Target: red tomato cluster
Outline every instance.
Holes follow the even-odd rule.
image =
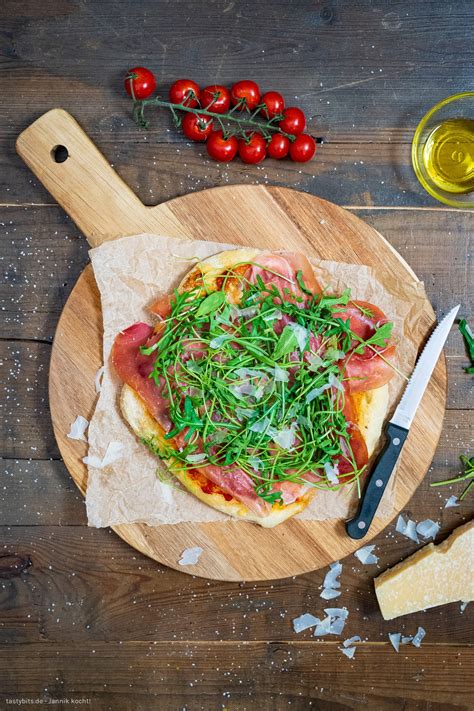
[[[264,136],[257,128],[241,132],[239,139],[230,132],[223,131],[222,126],[214,127],[215,119],[205,114],[185,112],[181,125],[184,135],[191,140],[205,142],[209,156],[217,161],[224,162],[232,161],[238,153],[242,161],[249,164],[258,164],[267,157],[278,159],[287,157],[296,162],[306,162],[312,159],[316,150],[316,141],[308,134],[303,133],[306,126],[306,117],[302,110],[297,107],[286,107],[283,97],[277,91],[269,91],[262,95],[258,86],[254,81],[244,80],[234,83],[230,90],[222,85],[211,85],[201,89],[192,79],[180,79],[171,85],[168,98],[171,103],[224,115],[223,120],[229,120],[232,113],[245,111],[252,114],[252,119],[259,113],[267,122],[261,125],[268,137]],[[128,71],[125,83],[126,92],[135,99],[145,99],[155,91],[156,83],[153,74],[143,67],[137,67]]]

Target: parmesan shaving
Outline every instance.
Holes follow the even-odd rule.
[[[320,619],[315,617],[311,614],[305,613],[296,618],[293,619],[293,627],[295,632],[299,633],[316,625],[320,623]]]
[[[183,550],[181,557],[178,561],[178,564],[182,566],[193,565],[197,564],[200,557],[203,552],[203,548],[199,547],[194,547]]]
[[[350,659],[352,659],[354,656],[356,649],[356,647],[352,647],[344,648],[339,647],[339,648],[344,655]]]
[[[95,390],[97,394],[100,393],[102,385],[101,381],[105,370],[105,366],[101,366],[98,370],[95,376]]]
[[[426,519],[416,525],[416,532],[420,534],[424,538],[435,538],[440,528],[439,524],[429,519]]]
[[[314,636],[325,636],[331,633],[331,618],[329,615],[317,624],[314,632]]]
[[[295,322],[288,323],[288,326],[293,332],[296,338],[299,350],[302,352],[305,350],[306,344],[308,340],[309,334],[308,330],[306,328]]]
[[[337,597],[341,594],[341,591],[335,590],[331,588],[323,588],[322,592],[320,593],[320,597],[323,599],[328,600],[333,599]]]
[[[400,642],[401,638],[401,634],[399,633],[389,633],[389,639],[393,647],[398,654],[399,651]]]
[[[366,545],[354,553],[354,554],[363,565],[375,564],[378,563],[378,557],[371,552],[375,549],[375,545]]]
[[[121,442],[111,441],[108,446],[102,459],[96,455],[86,456],[81,460],[87,465],[97,469],[102,469],[118,460],[122,458],[124,447]]]
[[[417,631],[415,635],[412,640],[412,645],[418,648],[421,646],[421,643],[426,634],[426,632],[423,627],[418,627]]]
[[[339,483],[338,475],[339,473],[337,464],[333,465],[329,462],[324,462],[324,470],[328,480],[332,485],[338,485]]]
[[[405,521],[402,515],[399,515],[397,521],[396,527],[396,531],[413,541],[419,544],[419,539],[416,532],[416,523],[411,520]]]
[[[342,574],[342,565],[338,560],[330,564],[330,569],[326,575],[323,584],[323,588],[339,588],[342,584],[336,579]]]
[[[186,460],[193,464],[196,463],[201,463],[207,459],[207,455],[204,453],[198,453],[194,454],[190,454],[186,456]]]
[[[361,642],[361,640],[360,636],[357,635],[347,639],[343,642],[343,646],[346,647],[352,646],[353,644],[357,642]]]
[[[67,437],[74,440],[78,440],[87,442],[87,439],[85,435],[85,431],[89,425],[89,421],[82,416],[79,415],[73,423],[71,424],[69,434],[68,432]]]

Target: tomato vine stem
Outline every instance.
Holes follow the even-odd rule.
[[[282,116],[276,116],[267,121],[258,121],[254,119],[264,104],[260,105],[251,113],[245,114],[243,113],[237,114],[233,112],[239,107],[235,105],[228,113],[221,113],[213,112],[208,109],[197,107],[189,107],[184,104],[191,98],[187,95],[183,102],[179,104],[162,100],[157,97],[135,101],[133,109],[133,117],[137,124],[144,128],[148,128],[149,122],[145,119],[144,112],[145,108],[149,106],[155,106],[167,108],[171,111],[176,125],[180,125],[180,120],[175,111],[181,111],[191,113],[195,115],[202,115],[212,117],[223,130],[227,137],[231,135],[239,135],[245,138],[246,136],[245,127],[255,127],[255,129],[261,131],[265,138],[271,139],[271,132],[279,133],[287,137],[290,141],[294,141],[296,136],[283,131],[275,122],[281,120]],[[236,125],[236,132],[224,131],[224,122],[232,123]]]

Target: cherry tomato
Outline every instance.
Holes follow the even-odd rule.
[[[228,162],[232,161],[236,154],[238,149],[238,143],[235,136],[224,138],[222,130],[216,130],[211,132],[206,145],[208,154],[212,158],[217,161],[224,162]]]
[[[291,144],[289,150],[290,158],[296,162],[306,162],[312,159],[316,150],[316,142],[310,135],[304,134],[299,134]]]
[[[276,132],[272,137],[267,147],[267,152],[269,157],[276,159],[281,159],[285,157],[288,153],[290,146],[290,140],[285,136]]]
[[[184,103],[184,105],[192,108],[197,106],[200,98],[200,88],[193,80],[187,79],[180,79],[173,83],[169,91],[169,98],[171,103]],[[195,95],[191,97],[190,96],[191,91]]]
[[[247,132],[247,139],[239,138],[238,145],[239,156],[244,163],[251,164],[256,164],[261,162],[266,156],[266,142],[264,138],[260,133],[254,132]]]
[[[254,82],[250,80],[243,80],[238,82],[237,82],[232,86],[231,93],[231,101],[233,105],[239,105],[237,110],[242,110],[246,107],[250,110],[254,110],[260,102],[260,91],[258,85]]]
[[[192,113],[186,113],[182,121],[182,129],[185,136],[191,140],[205,142],[212,130],[213,121],[208,116],[202,115],[196,115]]]
[[[230,106],[230,93],[228,89],[221,85],[213,85],[206,87],[202,90],[200,98],[201,108],[220,114],[227,112]]]
[[[260,112],[263,116],[270,119],[277,115],[282,114],[285,107],[284,100],[280,93],[273,91],[265,93],[261,99],[261,103],[265,105]]]
[[[304,131],[306,124],[305,114],[298,107],[291,107],[284,109],[283,114],[284,118],[278,124],[281,129],[289,134],[298,135]]]
[[[124,83],[126,92],[134,99],[141,100],[150,96],[156,90],[156,81],[152,72],[144,67],[135,67],[127,71]]]

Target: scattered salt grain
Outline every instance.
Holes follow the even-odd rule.
[[[416,532],[420,534],[424,538],[435,538],[440,528],[439,524],[429,519],[427,519],[417,524],[416,528]]]
[[[100,393],[102,385],[101,381],[105,370],[105,366],[101,366],[98,370],[95,376],[95,389],[96,393]]]
[[[457,507],[460,505],[458,500],[456,496],[452,495],[448,499],[445,504],[444,508]]]
[[[197,564],[200,557],[204,550],[200,547],[193,547],[184,550],[181,555],[181,557],[178,562],[179,565],[184,566],[189,565],[193,565]]]
[[[344,648],[339,647],[340,651],[347,657],[351,660],[353,658],[356,650],[356,647],[352,647]]]
[[[79,440],[87,442],[87,439],[85,435],[85,431],[89,425],[89,421],[83,417],[79,415],[74,422],[70,425],[70,431],[67,435],[68,438],[75,440]]]
[[[91,466],[98,469],[102,469],[120,459],[121,459],[124,446],[121,442],[115,441],[111,441],[106,450],[104,457],[102,459],[95,455],[85,456],[82,461],[87,465]]]
[[[292,622],[295,633],[299,633],[316,625],[320,623],[320,619],[315,617],[309,613],[305,613],[296,618],[294,618]]]
[[[462,615],[466,608],[469,603],[469,601],[462,601],[460,607],[460,612]]]
[[[399,633],[389,633],[389,639],[393,647],[397,653],[399,652],[399,648],[401,639],[401,634]]]
[[[417,631],[415,635],[412,640],[412,645],[418,648],[421,646],[421,643],[426,634],[426,632],[423,627],[418,627]]]
[[[402,636],[401,639],[401,643],[402,645],[406,645],[413,641],[413,636]]]
[[[375,549],[375,545],[367,545],[356,551],[354,554],[363,565],[375,564],[378,563],[378,557],[371,552]]]

